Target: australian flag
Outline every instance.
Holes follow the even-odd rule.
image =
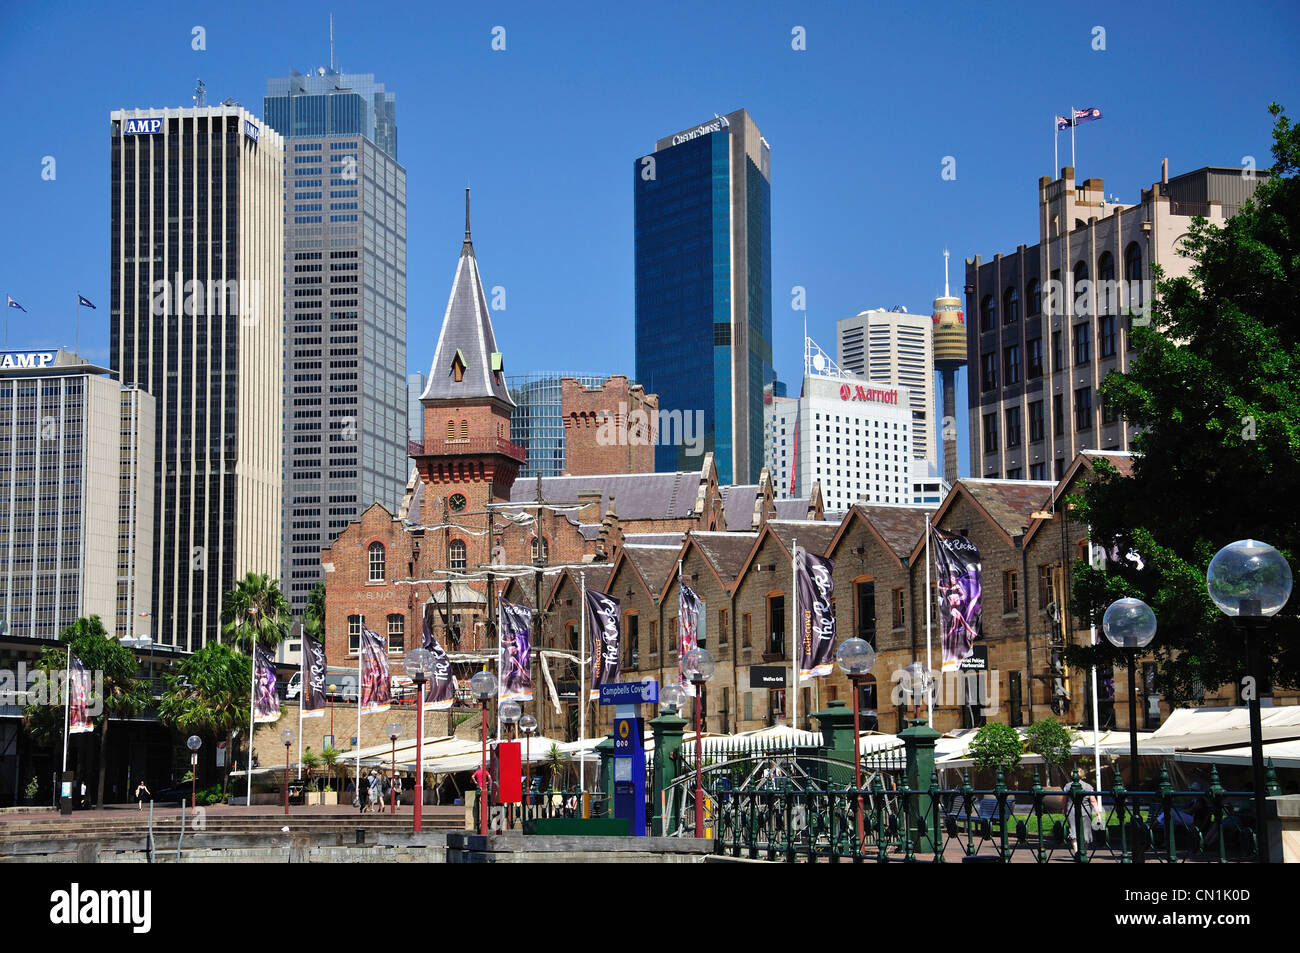
[[[1102,111],[1094,106],[1082,109],[1076,109],[1072,111],[1072,118],[1056,116],[1057,131],[1087,122],[1095,121],[1102,118]]]
[[[81,306],[87,307],[91,309],[97,309],[95,305],[82,295],[78,294],[78,304]]]
[[[7,296],[7,306],[10,308],[15,308],[27,314],[26,310],[23,306],[10,296]]]

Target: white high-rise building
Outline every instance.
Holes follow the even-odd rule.
[[[123,386],[137,386],[153,396],[157,453],[154,474],[154,577],[150,629],[155,642],[191,652],[218,638],[223,595],[249,571],[278,577],[280,565],[283,325],[283,138],[239,106],[223,105],[173,109],[118,110],[111,113],[111,366]]]
[[[837,322],[838,362],[843,371],[865,378],[877,386],[886,384],[908,389],[915,456],[924,458],[936,473],[939,464],[937,422],[935,415],[935,370],[930,316],[910,313],[900,309],[871,309]]]
[[[808,497],[814,482],[819,481],[826,511],[844,511],[859,502],[906,504],[912,502],[914,460],[911,399],[907,387],[869,383],[857,376],[843,373],[811,339],[805,339],[805,374],[800,398],[774,397],[767,407],[765,459],[773,480],[777,499]]]

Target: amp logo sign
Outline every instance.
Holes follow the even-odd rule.
[[[147,119],[127,119],[124,133],[126,135],[147,135],[156,134],[162,131],[163,118],[149,118]]]

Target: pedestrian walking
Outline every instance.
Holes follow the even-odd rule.
[[[144,800],[147,798],[151,800],[153,796],[142,779],[135,790],[135,797],[137,800],[137,809],[141,812]]]
[[[1079,784],[1083,792],[1077,810],[1072,798],[1073,782],[1069,781],[1064,786],[1067,836],[1071,851],[1077,855],[1080,837],[1085,847],[1091,847],[1093,826],[1099,822],[1104,826],[1104,811],[1099,799],[1093,792],[1094,788],[1087,780],[1087,773],[1085,769],[1079,769]],[[1076,831],[1076,825],[1082,829]]]

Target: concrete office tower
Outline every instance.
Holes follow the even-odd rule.
[[[945,249],[945,288],[943,296],[934,300],[932,321],[934,362],[941,375],[943,390],[943,413],[940,425],[943,442],[943,467],[944,479],[950,487],[955,484],[958,478],[956,415],[955,405],[956,371],[967,364],[967,347],[966,332],[960,299],[950,296],[948,277],[949,252]]]
[[[324,579],[319,553],[339,531],[374,501],[396,510],[409,476],[408,439],[413,439],[410,383],[406,377],[406,172],[398,162],[394,96],[370,74],[341,73],[322,66],[317,72],[267,80],[266,123],[285,137],[284,250],[285,313],[283,426],[284,430],[283,587],[295,614],[303,613],[312,587]]]
[[[121,638],[149,630],[138,614],[151,612],[154,502],[154,399],[138,387],[123,387],[104,369],[64,351],[0,352],[0,513],[0,615],[10,635],[53,640],[80,616],[99,615],[109,635]]]
[[[1103,179],[1089,178],[1077,184],[1073,167],[1064,167],[1060,179],[1038,179],[1039,233],[1038,243],[985,261],[978,256],[965,262],[966,310],[974,316],[966,329],[969,352],[979,358],[968,385],[971,473],[973,477],[1041,480],[1061,478],[1076,455],[1083,450],[1129,451],[1133,428],[1099,398],[1098,387],[1111,371],[1126,372],[1134,355],[1130,313],[1141,318],[1152,300],[1152,265],[1162,266],[1166,279],[1187,276],[1192,261],[1176,253],[1179,240],[1187,234],[1195,215],[1221,226],[1252,195],[1263,175],[1245,178],[1238,167],[1207,167],[1169,179],[1163,167],[1161,180],[1142,190],[1138,204],[1126,205],[1106,196]]]
[[[240,106],[171,109],[119,110],[111,114],[112,203],[111,366],[124,386],[137,385],[153,396],[156,424],[152,633],[156,642],[190,652],[219,637],[222,596],[248,571],[277,575],[280,557],[282,380],[283,140]]]
[[[913,454],[926,460],[930,468],[938,472],[938,455],[935,428],[934,357],[930,318],[924,315],[912,314],[901,307],[889,310],[872,309],[837,322],[837,354],[842,370],[867,378],[874,384],[885,384],[907,388],[912,416]]]
[[[419,399],[427,383],[425,375],[419,372],[407,374],[408,437],[408,441],[422,446],[424,439],[424,425],[423,406]]]
[[[776,379],[772,367],[771,241],[769,145],[743,108],[657,141],[655,152],[634,161],[636,308],[636,379],[648,393],[658,394],[662,412],[704,415],[704,442],[667,441],[656,448],[655,460],[658,471],[699,470],[705,453],[713,452],[721,483],[754,484],[763,465],[764,441],[763,387]]]

